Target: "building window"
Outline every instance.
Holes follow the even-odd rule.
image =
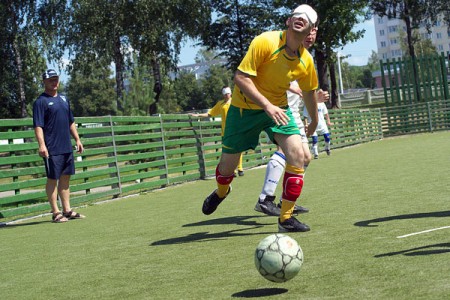
[[[388,29],[390,33],[395,32],[397,32],[397,26],[389,26]]]
[[[378,24],[383,24],[383,19],[380,17],[378,17]]]
[[[384,36],[385,34],[384,30],[380,30],[380,36]]]
[[[442,39],[442,34],[443,33],[439,32],[437,33],[436,34],[436,38],[438,39]]]
[[[381,45],[382,48],[386,47],[386,42],[385,41],[381,41],[380,45]]]
[[[440,51],[444,51],[444,48],[442,44],[441,44],[439,45],[438,46],[438,50]]]
[[[397,44],[397,39],[390,39],[390,45],[393,45]]]

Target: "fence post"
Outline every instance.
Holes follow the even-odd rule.
[[[426,104],[427,106],[427,110],[429,122],[429,131],[432,132],[433,132],[433,127],[432,116],[431,111],[430,102],[427,102]]]
[[[115,161],[116,172],[118,179],[118,183],[119,193],[121,196],[122,192],[121,179],[119,166],[118,164],[117,149],[115,139],[114,127],[111,114],[110,116],[109,114],[111,132],[112,136],[113,149]]]
[[[159,114],[160,122],[160,126],[161,136],[163,148],[164,157],[165,169],[166,184],[169,185],[169,173],[167,160],[168,160],[166,153],[165,142],[165,137],[163,123],[163,119],[161,114]]]

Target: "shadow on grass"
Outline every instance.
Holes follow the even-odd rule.
[[[356,226],[363,227],[377,227],[378,225],[371,223],[379,223],[391,221],[396,220],[412,219],[425,218],[449,217],[450,217],[450,211],[440,211],[438,212],[421,213],[411,214],[400,215],[378,218],[364,221],[360,221],[353,224]]]
[[[183,225],[183,227],[205,226],[210,225],[232,225],[232,224],[244,226],[257,226],[268,225],[267,223],[263,224],[259,223],[255,220],[253,219],[257,218],[259,219],[261,218],[268,219],[267,216],[257,216],[251,215],[253,216],[237,216],[229,217],[214,219],[207,220],[194,223],[188,224]],[[271,224],[275,224],[277,219],[275,218],[270,218],[273,222],[269,223]]]
[[[288,290],[284,288],[262,288],[260,289],[255,289],[247,290],[233,294],[232,297],[239,298],[249,298],[264,297],[277,295],[282,294],[288,292]]]
[[[396,252],[392,252],[383,254],[375,255],[374,257],[376,258],[392,256],[398,255],[413,256],[417,256],[430,255],[448,253],[450,252],[450,243],[439,243],[441,244],[437,244],[420,247],[404,250]]]
[[[16,223],[10,224],[4,223],[0,223],[0,229],[12,229],[16,227],[28,226],[45,224],[51,222],[51,220],[45,220],[41,221],[22,223]]]
[[[205,231],[190,234],[186,236],[167,239],[153,242],[149,245],[151,246],[168,245],[195,242],[201,242],[213,240],[223,240],[232,237],[236,237],[266,234],[271,234],[274,232],[248,232],[248,231],[263,227],[269,224],[262,224],[250,219],[256,218],[260,218],[260,216],[256,217],[254,216],[236,216],[234,217],[229,217],[209,220],[183,225],[183,227],[205,226],[210,225],[234,225],[249,226],[245,228],[237,229],[214,233],[212,233]]]

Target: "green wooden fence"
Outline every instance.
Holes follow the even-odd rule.
[[[444,99],[446,100],[450,99],[448,76],[449,76],[448,67],[448,58],[442,53],[441,55],[425,56],[414,58],[408,58],[380,61],[381,74],[385,97],[386,106],[397,106]]]
[[[160,188],[179,183],[213,176],[221,153],[220,122],[216,121],[190,119],[187,115],[162,115],[146,117],[128,117],[112,116],[75,118],[79,133],[86,150],[82,155],[75,154],[76,173],[71,180],[71,201],[74,205],[108,199]],[[42,158],[37,155],[38,144],[35,139],[31,119],[0,119],[0,219],[49,211],[49,207],[45,193],[45,172]],[[450,129],[450,104],[449,100],[418,105],[380,109],[352,109],[330,110],[330,116],[334,125],[331,129],[333,149],[381,139],[383,136]],[[256,150],[244,153],[244,169],[266,164],[276,147],[268,139],[262,132],[259,145]]]

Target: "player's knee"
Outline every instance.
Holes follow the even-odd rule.
[[[325,135],[324,133],[324,138],[325,142],[330,142],[331,138],[330,137],[330,133],[326,133]]]
[[[312,141],[313,145],[314,145],[318,143],[318,136],[312,136]]]
[[[283,192],[283,199],[284,199],[295,202],[296,200],[300,195],[302,190],[303,184],[303,175],[295,175],[291,174],[291,176],[285,180],[285,184]]]
[[[283,168],[285,168],[286,163],[286,159],[284,154],[278,151],[276,151],[271,157],[268,163],[271,167],[276,167],[280,166]]]

